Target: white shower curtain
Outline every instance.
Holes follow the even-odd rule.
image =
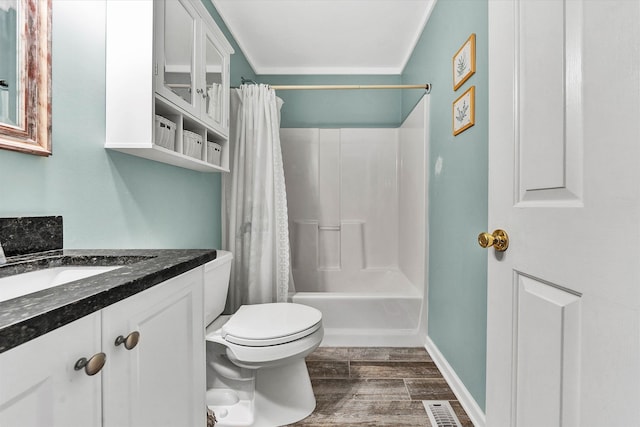
[[[240,89],[232,90],[231,99],[230,153],[231,173],[224,177],[225,215],[225,224],[223,237],[225,248],[233,253],[234,258],[226,312],[233,313],[241,304],[249,304],[286,301],[288,292],[290,264],[286,193],[279,132],[281,99],[277,98],[274,90],[265,85],[242,85]]]

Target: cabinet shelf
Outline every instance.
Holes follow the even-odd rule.
[[[120,146],[112,145],[105,147],[124,153],[176,166],[201,172],[229,172],[229,169],[206,162],[165,148],[154,144],[150,146],[133,147],[129,144]]]

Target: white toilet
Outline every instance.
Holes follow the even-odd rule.
[[[323,338],[322,315],[320,311],[308,306],[291,303],[279,303],[244,305],[232,316],[221,316],[227,296],[232,258],[231,252],[218,251],[216,260],[207,264],[205,271],[205,320],[207,327],[207,404],[215,413],[218,420],[217,427],[237,426],[274,427],[289,424],[300,420],[313,412],[316,404],[304,358],[318,347]]]

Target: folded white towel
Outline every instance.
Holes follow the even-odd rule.
[[[211,117],[218,122],[220,121],[220,116],[222,92],[222,88],[220,84],[214,83],[207,89],[208,99],[207,114]]]

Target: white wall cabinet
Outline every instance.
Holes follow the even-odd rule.
[[[10,350],[0,354],[0,425],[27,427],[89,427],[206,426],[205,401],[205,348],[203,310],[203,267],[199,267]],[[74,368],[77,360],[84,357],[88,359],[100,352],[106,354],[106,364],[94,377]],[[128,337],[131,332],[139,332],[138,344],[127,350],[126,343],[116,344],[117,336]]]
[[[106,46],[106,148],[182,167],[205,172],[228,171],[229,87],[230,56],[233,49],[200,0],[170,0],[162,1],[142,0],[135,2],[106,2],[107,17]],[[219,144],[222,148],[219,165],[211,163],[212,147],[207,141]],[[156,116],[174,123],[160,129],[156,124]],[[200,145],[191,143],[196,139],[200,139]]]

